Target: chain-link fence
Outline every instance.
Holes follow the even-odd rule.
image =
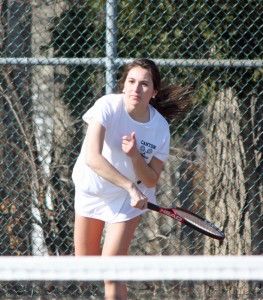
[[[109,1],[95,0],[84,1],[49,0],[21,1],[1,0],[1,44],[0,73],[1,87],[1,193],[0,208],[1,218],[0,255],[73,255],[74,192],[71,177],[72,168],[79,153],[85,130],[81,116],[101,95],[114,91],[119,78],[118,74],[124,63],[133,58],[148,57],[156,61],[168,82],[175,79],[182,85],[187,84],[193,86],[195,103],[192,110],[186,117],[174,120],[171,126],[172,141],[170,158],[166,164],[158,188],[158,201],[165,206],[182,206],[208,218],[226,233],[226,238],[223,243],[206,238],[163,217],[148,213],[144,216],[131,246],[131,253],[137,255],[179,255],[183,254],[240,255],[263,253],[262,196],[263,153],[262,48],[262,2],[257,0],[201,1]],[[243,283],[228,285],[222,283],[204,286],[203,295],[217,290],[226,291],[224,299],[257,299],[263,293],[259,284]],[[44,285],[34,289],[33,285],[1,285],[1,296],[18,295],[43,295],[43,289],[51,296],[53,290]],[[66,289],[60,289],[60,294],[75,296],[100,295],[100,285],[82,283],[77,286],[69,284]],[[197,299],[197,287],[193,284],[186,289],[191,291],[188,298]],[[187,288],[179,283],[174,287],[177,291]]]

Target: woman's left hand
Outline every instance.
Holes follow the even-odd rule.
[[[137,150],[136,143],[135,132],[132,132],[131,136],[123,136],[122,139],[122,149],[124,153],[125,153],[130,157],[134,157],[138,155],[139,155],[138,148]]]

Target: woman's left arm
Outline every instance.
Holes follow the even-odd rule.
[[[163,162],[155,157],[152,158],[149,164],[147,164],[143,157],[141,155],[136,146],[136,144],[135,133],[133,132],[130,137],[125,135],[122,139],[122,150],[131,158],[136,175],[143,184],[148,188],[156,186],[163,168]]]

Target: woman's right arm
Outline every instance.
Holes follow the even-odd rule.
[[[104,140],[105,134],[105,127],[100,124],[99,122],[94,119],[92,119],[89,124],[85,140],[85,161],[88,166],[95,172],[100,176],[112,183],[126,190],[130,195],[132,199],[131,202],[132,206],[142,209],[145,209],[147,205],[147,199],[145,195],[141,193],[136,184],[129,179],[118,171],[102,154]]]

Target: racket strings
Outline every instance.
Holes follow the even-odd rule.
[[[207,232],[211,233],[215,235],[220,236],[220,234],[218,231],[218,229],[209,222],[187,212],[181,210],[177,210],[178,215],[185,219],[186,221],[203,230]]]

